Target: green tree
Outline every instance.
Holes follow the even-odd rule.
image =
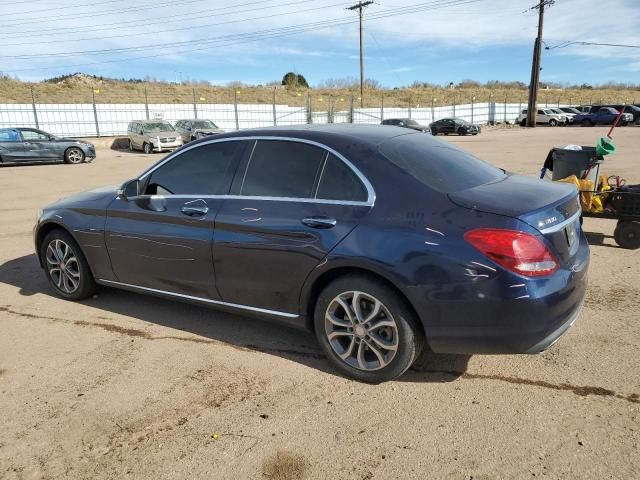
[[[297,74],[293,72],[289,72],[284,75],[281,83],[288,88],[293,88],[297,87],[310,88],[304,76],[300,74]]]

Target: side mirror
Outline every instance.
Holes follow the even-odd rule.
[[[124,183],[117,193],[119,198],[126,200],[130,198],[136,197],[140,195],[140,182],[137,178]]]
[[[49,137],[49,141],[51,141],[55,140],[56,136],[55,138],[55,135],[51,135],[51,134],[47,137]]]
[[[186,125],[185,130],[190,131],[192,130],[192,127],[191,126],[187,126]]]

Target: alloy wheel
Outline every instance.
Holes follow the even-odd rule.
[[[71,148],[67,153],[67,158],[69,162],[75,164],[80,163],[84,160],[84,155],[80,149],[76,148]]]
[[[330,302],[325,314],[325,332],[329,343],[334,352],[347,364],[354,368],[365,371],[373,371],[381,369],[388,365],[394,358],[398,350],[399,340],[398,327],[393,316],[384,304],[379,300],[371,295],[358,291],[348,291],[338,295]]]
[[[75,254],[69,245],[60,239],[54,239],[47,245],[46,254],[47,269],[50,277],[56,287],[62,292],[68,294],[72,294],[79,288],[81,279],[80,266],[79,262]]]

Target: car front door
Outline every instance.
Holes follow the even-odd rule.
[[[456,133],[455,130],[455,123],[453,120],[447,119],[448,120],[444,120],[444,131],[447,133]]]
[[[0,162],[15,162],[24,160],[26,153],[19,130],[6,128],[8,129],[0,129]]]
[[[203,144],[184,150],[145,174],[140,180],[140,195],[129,198],[116,198],[108,208],[105,232],[106,242],[114,274],[120,283],[193,297],[217,300],[219,296],[215,287],[215,275],[212,257],[213,228],[216,216],[229,189],[244,143],[237,140]]]
[[[59,146],[55,143],[51,141],[50,137],[47,133],[34,129],[21,129],[23,140],[23,145],[25,149],[25,159],[32,160],[48,160],[61,159],[62,157]]]
[[[217,284],[222,299],[226,302],[292,315],[298,314],[300,290],[307,276],[322,260],[357,224],[370,209],[373,201],[373,193],[367,182],[343,159],[319,146],[296,140],[265,140],[257,140],[250,158],[243,160],[231,190],[235,195],[226,201],[217,217],[214,238],[214,256]]]

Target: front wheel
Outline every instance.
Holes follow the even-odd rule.
[[[70,235],[62,230],[56,229],[47,234],[40,247],[40,254],[41,262],[44,267],[47,278],[50,284],[59,296],[69,300],[81,300],[91,296],[96,292],[98,288],[95,282],[88,264],[79,246]]]
[[[553,127],[557,126],[558,122],[555,119],[551,119],[549,122],[549,126]]]
[[[436,128],[432,128],[431,130],[432,136],[437,136],[438,132]]]
[[[628,249],[636,249],[640,248],[640,221],[622,221],[621,219],[618,223],[614,231],[614,239],[619,246]]]
[[[462,127],[458,129],[458,134],[461,136],[465,136],[467,135],[467,131]]]
[[[79,148],[75,147],[71,147],[65,151],[64,158],[65,163],[72,164],[78,164],[83,162],[85,158],[84,152]]]
[[[153,152],[153,148],[151,144],[149,143],[145,143],[143,147],[144,153],[146,154],[150,154]]]
[[[526,125],[526,120],[524,119],[520,121],[520,125],[521,127],[525,127]]]
[[[349,276],[339,278],[327,286],[317,299],[314,315],[314,329],[319,343],[332,365],[341,372],[356,380],[371,383],[378,383],[394,379],[401,375],[411,366],[422,350],[424,339],[415,314],[401,297],[381,281],[364,276]]]

